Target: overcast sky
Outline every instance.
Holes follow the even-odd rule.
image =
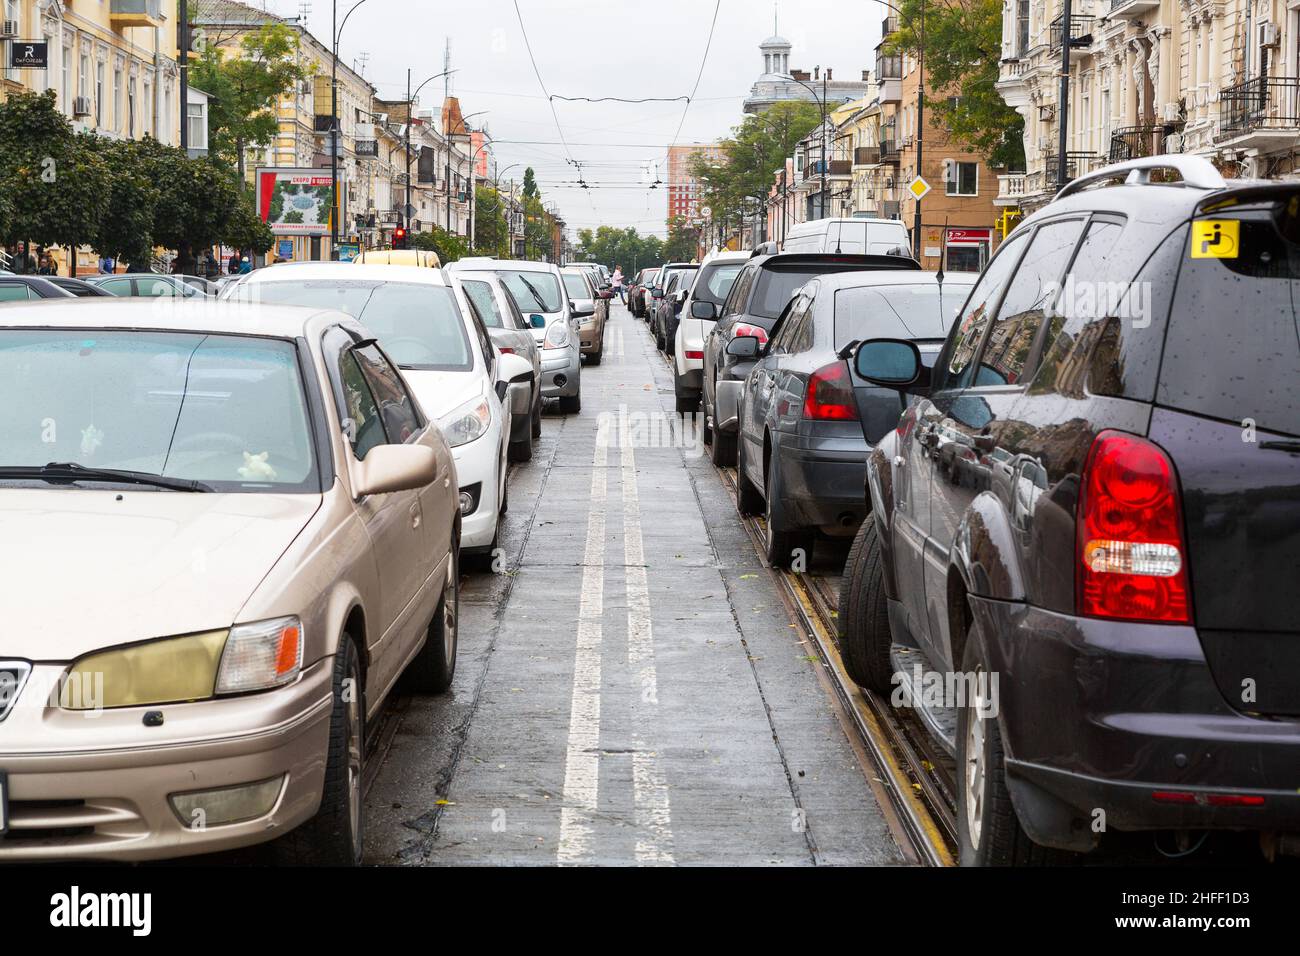
[[[488,110],[469,123],[486,127],[495,141],[496,169],[508,179],[521,175],[525,164],[535,168],[546,199],[555,203],[575,236],[578,229],[599,225],[634,226],[643,233],[665,234],[666,197],[662,187],[652,191],[643,184],[643,167],[657,163],[660,176],[666,179],[666,151],[686,112],[678,143],[705,142],[721,138],[743,118],[742,102],[763,67],[757,46],[773,32],[773,0],[722,0],[712,44],[694,102],[650,102],[638,104],[554,102],[562,135],[531,65],[513,0],[367,0],[348,22],[341,39],[341,60],[359,67],[361,53],[370,55],[363,74],[388,98],[404,97],[408,66],[416,84],[442,71],[445,40],[451,41],[453,86],[467,115]],[[673,98],[689,95],[700,71],[716,0],[518,0],[540,75],[550,95],[573,97]],[[886,8],[871,0],[781,0],[778,30],[793,43],[792,68],[832,67],[839,79],[851,79],[872,66]],[[307,26],[328,44],[331,0],[311,0]],[[299,11],[300,0],[250,0],[278,14],[291,17]],[[440,106],[443,81],[437,80],[420,95],[423,108]],[[570,158],[583,164],[583,180],[598,187],[588,190],[562,185],[578,179]],[[356,0],[338,0],[340,19]]]

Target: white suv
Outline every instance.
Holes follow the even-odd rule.
[[[717,318],[733,284],[751,255],[749,251],[716,253],[705,260],[682,307],[681,316],[674,338],[674,350],[676,410],[680,413],[692,413],[698,409],[702,391],[704,341]]]

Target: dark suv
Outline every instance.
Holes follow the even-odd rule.
[[[710,444],[712,462],[718,465],[735,465],[739,402],[744,381],[754,362],[727,354],[728,344],[737,336],[755,336],[765,346],[769,333],[797,290],[809,280],[825,274],[874,269],[921,269],[919,263],[907,256],[853,254],[773,253],[760,246],[737,278],[704,344],[702,405],[704,414],[704,440]]]
[[[1006,864],[1048,858],[1047,849],[1089,851],[1106,831],[1258,830],[1268,855],[1295,847],[1300,824],[1300,603],[1295,599],[1300,567],[1300,184],[1225,182],[1204,158],[1162,155],[1108,167],[1075,181],[1007,238],[974,289],[930,371],[911,341],[874,339],[858,346],[854,369],[868,381],[901,389],[915,399],[867,462],[871,518],[863,523],[846,568],[840,610],[842,651],[851,676],[861,685],[888,693],[899,679],[890,643],[918,648],[945,686],[945,718],[925,721],[957,756],[959,853],[965,864]]]

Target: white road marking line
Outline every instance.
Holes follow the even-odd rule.
[[[621,482],[624,518],[626,600],[628,608],[628,659],[636,674],[639,693],[633,706],[637,726],[644,726],[639,712],[657,705],[657,685],[651,613],[642,537],[634,451],[628,424],[627,408],[625,404],[620,410]],[[635,818],[638,833],[635,848],[636,859],[639,864],[674,864],[670,796],[657,754],[649,750],[638,730],[634,734],[633,773]]]
[[[606,465],[609,440],[607,422],[602,420],[597,430],[590,495],[589,521],[585,549],[571,704],[571,715],[566,755],[563,800],[557,856],[560,863],[581,862],[591,854],[592,819],[598,807],[602,630],[606,503]]]

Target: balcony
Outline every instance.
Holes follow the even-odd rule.
[[[1066,152],[1066,183],[1080,176],[1103,164],[1103,157],[1097,154],[1078,151]],[[1060,182],[1058,160],[1055,151],[1044,155],[1043,183],[1046,189],[1054,192],[1060,189],[1065,183]]]
[[[824,170],[823,161],[809,159],[804,166],[802,179],[805,181],[815,177],[820,177]]]
[[[901,210],[900,201],[896,200],[883,200],[880,204],[880,213],[882,218],[891,219],[899,219],[901,215]]]
[[[1178,133],[1179,124],[1129,126],[1115,130],[1111,136],[1108,160],[1110,163],[1123,162],[1131,159],[1182,151],[1181,137]]]
[[[902,58],[899,54],[889,55],[878,53],[876,60],[876,78],[879,83],[888,80],[900,80],[902,76]]]
[[[853,161],[849,159],[832,159],[830,163],[830,175],[833,177],[846,177],[851,175],[852,171]]]
[[[1027,177],[1024,172],[1011,173],[998,175],[999,191],[994,201],[995,205],[1012,207],[1019,206],[1026,191],[1026,181]]]
[[[1245,147],[1251,146],[1267,148],[1292,142],[1300,129],[1300,78],[1292,77],[1277,78],[1259,77],[1223,90],[1220,94],[1220,146],[1229,140],[1235,145]]]
[[[878,165],[880,162],[880,149],[877,145],[876,147],[857,147],[854,151],[853,165],[858,166],[867,166]]]
[[[1134,16],[1143,12],[1160,8],[1160,0],[1111,0],[1110,7],[1110,13],[1112,17],[1123,17]]]
[[[115,29],[130,27],[158,27],[163,25],[164,19],[161,0],[111,0],[110,11],[110,24]]]
[[[900,155],[897,142],[892,139],[881,139],[879,150],[880,162],[883,164],[889,164],[898,165],[900,161]]]
[[[895,15],[885,18],[882,22],[882,30],[881,32],[882,40],[898,30],[898,19]]]
[[[1092,43],[1092,31],[1093,17],[1084,15],[1071,15],[1070,20],[1070,28],[1069,32],[1070,40],[1071,56],[1082,55]],[[1062,46],[1064,30],[1062,16],[1058,16],[1050,24],[1050,46],[1051,50],[1059,53]]]

